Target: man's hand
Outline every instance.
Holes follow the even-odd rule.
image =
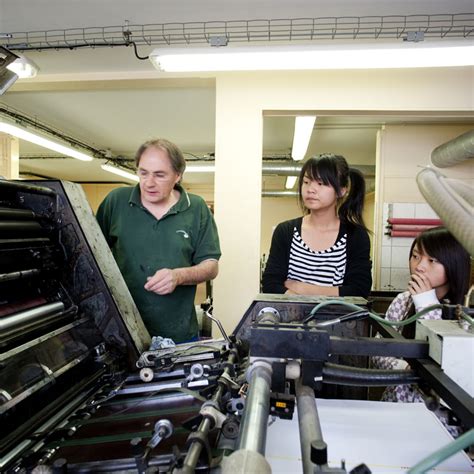
[[[166,295],[171,293],[180,285],[196,285],[202,282],[213,279],[217,276],[218,270],[218,261],[213,259],[208,259],[194,266],[190,267],[170,269],[166,268],[158,270],[153,276],[147,278],[147,282],[144,286],[145,289],[160,295]]]
[[[153,276],[147,278],[147,282],[144,286],[145,290],[151,291],[160,295],[166,295],[172,293],[179,284],[179,272],[174,269],[169,269],[166,268],[158,270]]]
[[[411,279],[408,284],[408,290],[412,296],[413,295],[420,294],[432,290],[432,286],[430,281],[425,274],[415,273],[411,275]]]

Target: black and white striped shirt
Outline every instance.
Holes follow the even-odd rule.
[[[294,227],[290,250],[290,254],[288,272],[287,278],[293,280],[324,286],[341,286],[343,283],[346,269],[347,255],[347,233],[344,233],[330,248],[320,251],[314,251],[304,242],[297,228]]]

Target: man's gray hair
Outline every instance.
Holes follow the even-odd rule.
[[[165,139],[160,138],[156,139],[150,140],[142,144],[138,149],[135,155],[135,163],[137,168],[138,168],[140,160],[144,152],[149,148],[153,147],[161,149],[167,152],[169,157],[170,161],[172,167],[176,173],[181,175],[184,173],[186,166],[186,162],[183,154],[179,147],[173,143]]]

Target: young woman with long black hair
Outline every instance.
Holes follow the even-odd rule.
[[[365,180],[358,170],[349,167],[345,158],[339,155],[325,154],[310,159],[304,163],[299,178],[298,186],[300,203],[303,209],[303,216],[279,224],[274,231],[269,257],[263,277],[263,292],[309,295],[342,296],[358,296],[367,297],[370,291],[372,282],[371,276],[370,241],[362,216],[365,192]]]

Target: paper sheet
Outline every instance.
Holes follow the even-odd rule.
[[[406,472],[410,468],[430,454],[453,440],[433,413],[420,403],[395,403],[349,400],[334,400],[316,399],[324,440],[328,446],[328,462],[330,467],[340,467],[341,459],[345,459],[347,471],[362,463],[366,464],[374,474]],[[296,474],[302,471],[297,411],[291,421],[277,419],[268,429],[265,456],[271,464],[273,473]],[[439,474],[450,473],[473,473],[474,469],[466,453],[458,453],[430,472]]]

